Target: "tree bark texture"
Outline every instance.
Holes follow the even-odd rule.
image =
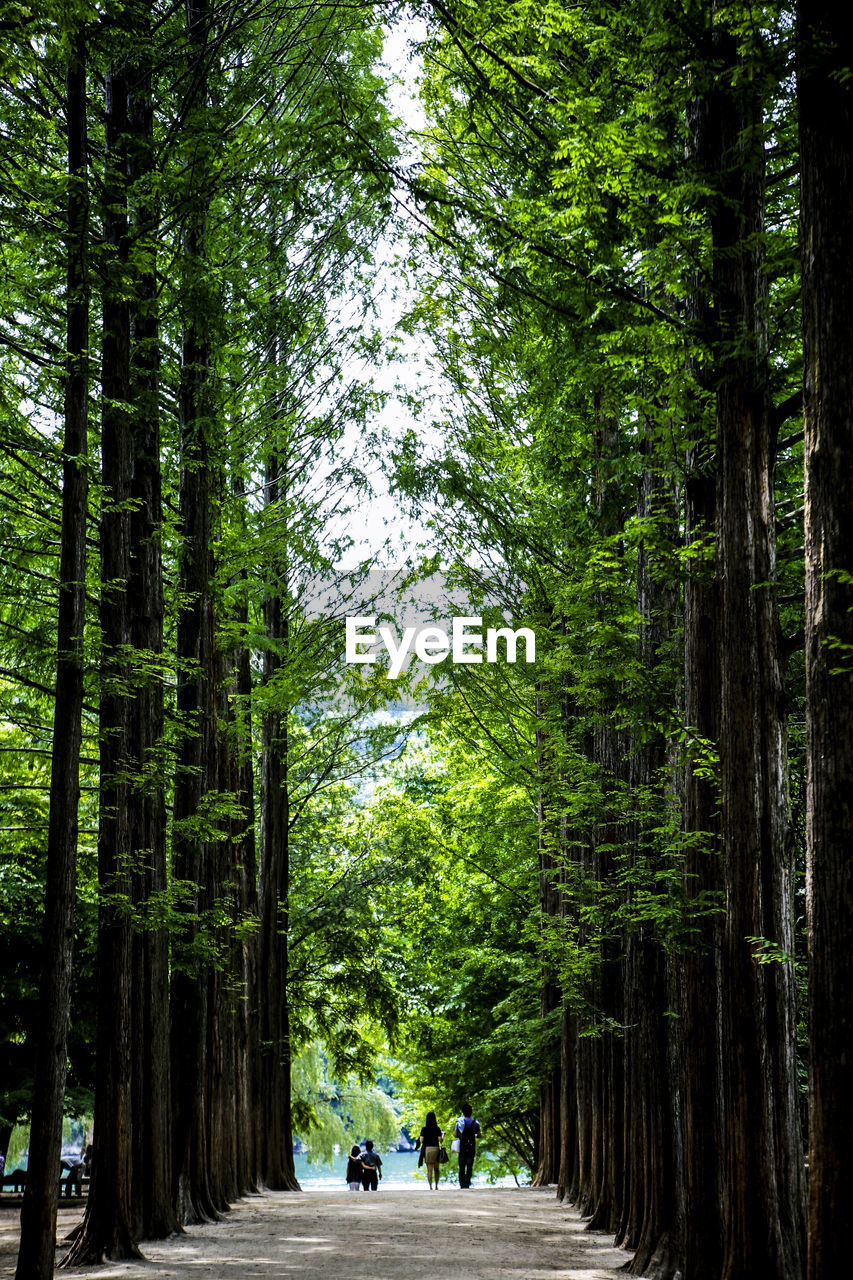
[[[298,1190],[293,1161],[291,1118],[291,1054],[287,984],[289,955],[288,948],[290,873],[289,855],[288,712],[286,690],[274,693],[276,676],[285,664],[289,632],[286,564],[282,559],[274,567],[265,605],[265,628],[269,644],[264,656],[264,680],[267,692],[263,724],[259,881],[259,949],[261,1069],[261,1179],[269,1189]],[[267,503],[274,507],[285,496],[280,458],[274,453],[267,466]]]
[[[130,1060],[131,932],[128,917],[131,875],[128,766],[129,684],[128,654],[130,639],[128,600],[131,474],[130,367],[130,321],[125,279],[128,247],[127,198],[127,80],[124,68],[112,65],[106,79],[106,170],[104,194],[104,238],[109,254],[103,296],[102,390],[103,394],[101,453],[103,496],[101,519],[101,588],[100,803],[98,845],[99,914],[96,1067],[92,1176],[83,1227],[64,1263],[68,1266],[140,1256],[134,1236],[131,1209],[131,1123]]]
[[[674,1275],[678,1265],[676,1196],[675,1191],[675,1110],[669,1071],[671,992],[669,966],[661,937],[652,923],[630,924],[625,942],[624,1034],[625,1082],[622,1123],[625,1135],[624,1184],[621,1196],[622,1215],[615,1243],[635,1250],[629,1272],[665,1280]],[[639,656],[648,682],[660,687],[656,697],[662,701],[673,696],[665,658],[677,606],[673,591],[650,572],[647,549],[642,545],[638,552],[637,607],[642,623],[638,642]],[[658,794],[668,763],[663,734],[635,741],[632,752],[630,785],[636,796]],[[637,512],[641,521],[665,517],[672,539],[676,533],[673,497],[665,480],[645,465],[640,478]],[[630,846],[641,868],[648,857],[645,824],[656,819],[642,817],[631,825]],[[653,443],[647,436],[640,444],[644,457],[650,457]]]
[[[171,997],[171,1052],[173,1140],[173,1196],[179,1223],[196,1222],[218,1217],[209,1187],[205,1095],[209,1033],[210,993],[204,960],[192,954],[199,944],[198,916],[211,908],[209,844],[204,808],[205,798],[216,785],[217,738],[215,728],[214,616],[211,589],[213,565],[211,530],[212,483],[207,414],[210,400],[210,343],[202,300],[191,289],[201,267],[202,240],[194,216],[185,236],[184,251],[189,261],[181,381],[182,460],[180,494],[181,534],[180,584],[183,602],[178,624],[178,677],[177,706],[181,724],[174,798],[173,864],[175,876],[184,882],[186,895],[185,957],[173,973]]]
[[[236,945],[233,970],[240,975],[242,996],[238,1006],[236,1057],[237,1134],[242,1136],[237,1147],[236,1177],[241,1194],[257,1191],[259,1182],[260,1040],[260,1009],[261,995],[258,978],[257,932],[245,930]],[[258,919],[258,872],[255,827],[254,775],[252,745],[252,685],[251,656],[247,640],[242,638],[237,647],[232,671],[235,749],[231,756],[232,781],[231,786],[244,816],[236,822],[232,835],[236,852],[236,918],[245,921]],[[240,521],[245,515],[245,486],[237,462],[232,482],[233,494]],[[248,605],[244,597],[235,610],[239,634],[244,638],[248,630]]]
[[[810,1057],[810,1120],[808,1280],[828,1280],[849,1270],[849,1242],[843,1226],[853,1190],[850,1150],[853,1110],[850,1069],[853,1058],[853,859],[851,855],[853,751],[853,428],[853,254],[849,238],[853,219],[853,96],[849,74],[853,58],[846,12],[828,0],[798,6],[798,91],[801,164],[801,229],[804,359],[807,719],[807,885]]]
[[[225,1211],[239,1193],[236,1169],[236,1148],[242,1137],[236,1133],[237,1116],[236,1031],[238,1001],[231,966],[236,957],[232,930],[236,909],[237,875],[228,834],[231,825],[219,818],[208,854],[210,891],[217,908],[217,921],[214,933],[217,961],[208,973],[210,1018],[207,1052],[208,1076],[205,1092],[208,1153],[211,1195],[218,1210]],[[214,704],[217,775],[209,781],[223,797],[231,792],[232,778],[233,733],[229,721],[231,710],[225,696],[228,679],[227,659],[221,645],[216,643],[214,653]],[[213,473],[215,489],[213,509],[220,512],[224,501],[222,467],[217,465]]]
[[[550,918],[559,918],[561,911],[559,833],[559,821],[554,819],[552,809],[556,802],[556,781],[553,761],[549,757],[549,732],[542,722],[537,727],[537,754],[540,783],[538,812],[539,913],[545,929]],[[533,1181],[534,1186],[557,1184],[559,1180],[561,1153],[561,1061],[548,1062],[540,1086],[539,1158]],[[562,1007],[562,995],[552,976],[550,964],[546,955],[543,959],[540,989],[540,1015],[544,1022],[552,1022],[555,1011]],[[537,693],[537,710],[541,721],[545,694]]]
[[[23,1206],[16,1280],[48,1280],[53,1275],[73,953],[84,672],[83,642],[86,575],[86,535],[88,500],[87,452],[89,372],[87,355],[90,301],[88,270],[89,205],[87,159],[87,50],[84,35],[76,33],[66,76],[67,150],[68,163],[66,331],[67,341],[61,543],[57,635],[57,667],[54,712],[43,946],[45,956],[39,1000],[40,1033],[37,1046],[29,1147],[28,1174]]]
[[[217,1219],[221,1207],[211,1183],[209,1098],[212,977],[201,944],[213,942],[208,928],[203,936],[198,923],[214,909],[216,893],[216,857],[207,808],[219,784],[218,738],[216,722],[217,677],[215,619],[212,587],[214,576],[212,508],[215,490],[213,445],[214,403],[212,355],[215,302],[209,280],[207,206],[210,197],[209,42],[212,17],[208,0],[188,4],[187,17],[190,81],[185,104],[185,213],[182,231],[183,333],[180,391],[181,443],[180,510],[181,531],[180,582],[183,604],[178,623],[178,679],[177,702],[181,731],[174,799],[173,873],[186,884],[186,929],[182,962],[173,968],[171,1000],[172,1144],[173,1197],[179,1223]]]
[[[131,356],[132,450],[129,596],[131,604],[130,637],[137,671],[130,710],[129,757],[135,779],[129,818],[134,865],[131,887],[134,904],[144,923],[132,936],[132,1043],[133,1103],[132,1214],[137,1238],[165,1238],[179,1227],[172,1205],[170,1118],[168,933],[157,921],[157,901],[166,891],[166,808],[164,790],[164,714],[162,673],[164,610],[161,534],[162,516],[159,403],[159,330],[156,265],[157,208],[147,188],[154,169],[152,74],[150,65],[151,11],[147,2],[131,10],[137,47],[128,76],[128,162],[131,191],[131,234],[137,263],[130,314]]]
[[[764,261],[764,124],[757,79],[744,77],[733,37],[718,35],[716,122],[718,193],[711,219],[716,322],[717,410],[717,470],[716,541],[719,590],[720,715],[720,793],[726,897],[721,977],[727,1134],[726,1152],[723,1280],[742,1280],[759,1273],[771,1280],[798,1280],[804,1264],[803,1172],[796,1080],[793,962],[758,964],[749,938],[767,938],[789,956],[793,955],[793,859],[788,820],[786,734],[775,596],[775,437],[772,426],[767,357],[767,282]]]
[[[577,1033],[576,1021],[570,1009],[565,1004],[562,1009],[560,1042],[561,1054],[560,1091],[560,1161],[557,1185],[557,1199],[572,1202],[576,1201],[578,1182],[578,1129],[576,1063],[577,1059],[576,1039]]]
[[[624,1026],[623,948],[620,941],[605,929],[600,940],[596,972],[591,981],[587,1001],[592,1017],[599,1023],[587,1055],[590,1116],[588,1186],[580,1188],[586,1212],[590,1214],[590,1229],[616,1232],[621,1216],[621,1198],[624,1182],[624,1134],[622,1124],[624,1061],[624,1043],[615,1029]],[[629,756],[626,731],[611,724],[600,723],[590,736],[590,756],[600,778],[601,812],[584,850],[584,870],[596,884],[611,884],[615,870],[614,851],[625,838],[618,787],[625,779],[625,762]],[[594,463],[593,516],[601,536],[618,534],[623,522],[622,499],[619,486],[613,479],[612,458],[616,435],[614,417],[607,411],[602,394],[596,391],[593,406],[594,425],[593,440]],[[606,611],[607,601],[600,595],[599,606]]]
[[[714,569],[713,539],[716,522],[716,463],[713,424],[702,419],[701,408],[688,427],[684,490],[684,545],[693,549],[683,587],[684,639],[683,720],[694,745],[688,745],[682,783],[682,824],[685,835],[684,886],[686,905],[698,908],[693,940],[678,962],[679,1006],[678,1094],[681,1110],[681,1200],[678,1217],[683,1229],[681,1248],[685,1275],[693,1280],[719,1280],[723,1251],[722,1194],[725,1131],[724,1127],[720,995],[721,922],[712,909],[722,904],[723,887],[719,838],[719,804],[709,756],[719,739],[720,697],[718,618],[718,586]],[[693,161],[703,181],[716,165],[714,96],[705,86],[687,114]],[[713,341],[713,317],[702,285],[698,280],[688,305],[688,318],[703,347]],[[698,367],[693,374],[710,397],[712,372]],[[711,57],[710,42],[699,51],[707,66]]]
[[[237,1073],[238,1107],[237,1125],[244,1138],[240,1146],[240,1162],[237,1173],[242,1194],[257,1191],[260,1179],[260,1159],[261,1137],[259,1130],[261,1045],[260,1038],[260,1006],[263,998],[259,983],[257,933],[245,932],[239,944],[240,953],[237,969],[242,975],[243,998],[241,1002],[238,1035]],[[238,885],[240,918],[257,920],[259,916],[257,855],[255,836],[255,816],[250,713],[251,677],[248,648],[242,647],[239,656],[237,670],[237,685],[245,711],[244,729],[245,737],[239,750],[238,796],[245,813],[239,849]]]

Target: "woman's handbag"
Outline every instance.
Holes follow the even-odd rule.
[[[420,1151],[418,1162],[418,1168],[422,1167],[424,1163],[425,1154],[425,1150],[423,1146],[421,1146]]]
[[[444,1146],[445,1145],[440,1145],[439,1148],[438,1161],[440,1165],[449,1161],[449,1156]]]

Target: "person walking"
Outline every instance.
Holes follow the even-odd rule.
[[[464,1189],[470,1188],[474,1161],[476,1153],[476,1143],[481,1133],[479,1122],[473,1118],[471,1105],[467,1103],[462,1106],[462,1115],[456,1123],[454,1132],[459,1142],[459,1186]]]
[[[359,1145],[356,1144],[351,1147],[351,1153],[348,1158],[345,1179],[350,1191],[360,1191],[363,1168],[361,1160],[361,1150]]]
[[[378,1191],[378,1182],[382,1177],[382,1161],[380,1156],[373,1151],[374,1143],[370,1140],[365,1140],[365,1151],[361,1158],[362,1170],[362,1187],[363,1191]]]
[[[415,1144],[422,1148],[427,1172],[427,1176],[430,1189],[438,1189],[440,1177],[440,1163],[439,1156],[443,1132],[439,1127],[435,1113],[431,1110],[426,1117],[425,1123]]]

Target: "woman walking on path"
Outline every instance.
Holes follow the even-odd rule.
[[[361,1182],[362,1172],[361,1151],[360,1146],[356,1144],[351,1149],[351,1153],[348,1158],[345,1179],[350,1191],[360,1191],[362,1186]]]
[[[438,1189],[440,1174],[439,1152],[443,1133],[440,1129],[434,1112],[430,1111],[426,1117],[425,1123],[415,1145],[423,1148],[424,1159],[430,1189]]]

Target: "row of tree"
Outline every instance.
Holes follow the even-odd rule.
[[[318,900],[342,914],[342,893],[313,859],[318,814],[339,812],[357,776],[396,736],[365,722],[376,694],[342,687],[327,653],[339,630],[329,596],[347,539],[336,533],[363,478],[344,436],[362,421],[372,397],[361,373],[372,349],[369,273],[372,249],[388,213],[388,184],[366,147],[390,159],[394,143],[375,64],[382,47],[366,11],[335,5],[161,5],[144,0],[127,5],[39,7],[4,25],[2,366],[3,424],[3,726],[10,955],[22,933],[14,909],[31,885],[46,916],[12,981],[18,995],[3,1032],[18,1087],[5,1091],[4,1122],[15,1123],[34,1070],[28,1171],[17,1276],[52,1275],[69,1021],[78,1087],[92,1083],[80,1039],[94,1046],[94,1156],[86,1215],[66,1263],[136,1256],[139,1242],[215,1216],[254,1187],[295,1188],[290,1096],[292,1019],[301,1044],[319,1031],[350,1060],[363,1034],[352,1008],[390,1017],[386,986],[358,975],[341,932],[318,935]],[[45,958],[37,1005],[26,964]],[[291,917],[292,869],[302,872],[295,922]],[[316,989],[333,968],[336,988],[322,1001]],[[84,836],[97,829],[96,865]]]
[[[30,16],[3,67],[5,273],[2,278],[3,564],[4,910],[17,998],[4,1033],[11,1065],[32,1050],[36,1022],[27,968],[42,936],[30,901],[46,905],[30,1168],[18,1276],[51,1274],[66,1046],[82,1084],[95,1036],[95,1161],[89,1205],[71,1260],[133,1254],[139,1239],[215,1215],[253,1186],[293,1187],[291,1117],[310,1130],[323,1080],[309,1050],[295,1074],[313,1082],[293,1106],[290,1047],[320,1037],[344,1073],[369,1074],[380,1027],[396,1034],[401,1075],[418,1098],[444,1111],[471,1097],[513,1171],[526,1166],[634,1252],[634,1273],[691,1280],[800,1279],[840,1275],[849,1041],[846,841],[851,740],[848,361],[850,101],[847,49],[834,7],[692,3],[512,6],[432,0],[425,9],[422,157],[401,169],[376,73],[376,12],[352,6],[207,5],[148,6]],[[360,584],[339,574],[348,504],[367,493],[344,427],[362,427],[371,402],[358,365],[377,351],[366,317],[371,256],[393,196],[409,202],[409,274],[419,290],[403,328],[429,342],[442,373],[435,428],[389,447],[391,484],[420,507],[435,502],[438,557],[465,611],[537,629],[537,664],[439,665],[416,693],[429,746],[374,790],[354,781],[400,742],[400,712],[377,718],[395,688],[380,669],[345,673],[339,613],[367,613]],[[810,1124],[808,1231],[803,1123]]]

